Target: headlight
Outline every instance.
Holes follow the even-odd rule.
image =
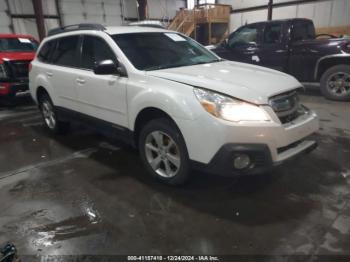
[[[2,64],[0,64],[0,79],[6,79],[7,77],[7,73],[4,65]]]
[[[216,117],[226,120],[234,122],[247,121],[270,121],[270,119],[266,112],[258,106],[238,100],[231,98],[227,96],[210,91],[198,88],[194,88],[194,92],[197,98],[205,110],[209,113]]]

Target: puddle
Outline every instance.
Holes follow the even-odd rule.
[[[86,213],[82,215],[66,219],[59,222],[48,224],[44,226],[33,229],[37,234],[36,238],[32,241],[34,245],[39,247],[48,247],[53,245],[60,241],[93,234],[98,233],[99,229],[99,224],[101,220],[99,213],[91,208],[88,208],[84,210]]]

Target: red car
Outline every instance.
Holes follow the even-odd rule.
[[[28,79],[29,65],[32,59],[34,58],[38,43],[31,35],[7,34],[0,34],[0,98],[12,103],[15,97],[17,92],[23,92],[28,90]]]

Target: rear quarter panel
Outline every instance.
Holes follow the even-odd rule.
[[[314,39],[316,40],[299,41],[291,44],[291,50],[289,68],[289,73],[296,77],[300,81],[311,82],[315,81],[314,76],[316,67],[319,60],[323,57],[342,53],[342,46],[347,42],[346,39]],[[350,42],[350,39],[347,40]]]

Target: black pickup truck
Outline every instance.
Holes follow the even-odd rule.
[[[292,75],[302,82],[319,82],[322,94],[329,99],[341,101],[350,101],[350,38],[344,37],[337,38],[331,35],[322,35],[316,36],[313,21],[306,19],[288,19],[256,23],[244,25],[231,34],[223,43],[212,49],[216,53],[225,59],[254,64],[271,68],[285,72]]]

